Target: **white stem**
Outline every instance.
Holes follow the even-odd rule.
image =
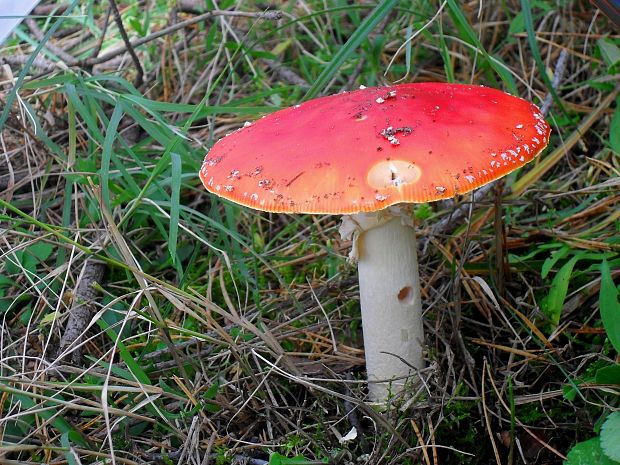
[[[401,218],[397,217],[362,233],[359,238],[359,260],[358,264],[360,295],[365,352],[370,396],[373,401],[382,402],[386,400],[390,392],[394,394],[402,390],[408,375],[424,366],[422,353],[423,335],[419,276],[414,228],[404,224]],[[376,383],[375,380],[395,380]]]

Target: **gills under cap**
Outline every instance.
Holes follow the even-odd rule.
[[[418,83],[363,89],[315,99],[268,115],[220,139],[207,154],[200,172],[201,181],[209,191],[234,202],[256,209],[273,212],[347,214],[380,210],[398,203],[418,203],[443,199],[468,192],[505,175],[535,158],[547,146],[550,129],[536,105],[489,87],[438,83]]]

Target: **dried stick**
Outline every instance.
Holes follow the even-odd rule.
[[[140,46],[164,36],[214,17],[221,16],[245,17],[269,20],[276,20],[282,18],[282,13],[278,11],[270,11],[258,13],[219,10],[217,11],[212,11],[162,29],[145,37],[129,42],[129,45],[133,48]],[[110,60],[127,51],[127,46],[111,51],[95,59],[90,59],[86,60],[86,65],[96,65]]]
[[[177,0],[176,7],[178,11],[191,14],[200,14],[204,12],[206,6],[204,1],[196,0]]]
[[[137,89],[143,82],[144,72],[142,66],[138,57],[133,47],[122,22],[121,16],[117,6],[115,0],[109,0],[110,6],[116,23],[122,38],[125,44],[126,49],[135,65],[137,70],[137,74],[134,80],[134,85]]]
[[[101,282],[103,278],[105,267],[102,263],[91,261],[87,261],[84,266],[77,288],[74,294],[73,303],[72,307],[70,311],[65,330],[60,342],[57,357],[60,357],[66,349],[74,345],[79,346],[79,341],[91,321],[95,308],[95,301],[97,297],[97,292],[93,286],[93,284]],[[71,358],[72,364],[79,365],[81,361],[81,347],[75,347],[72,352]]]
[[[450,233],[469,213],[470,203],[477,203],[486,197],[488,193],[494,189],[494,183],[492,182],[481,187],[471,194],[471,202],[465,202],[445,216],[431,227],[429,234],[419,239],[420,249],[424,252],[431,238],[441,235]],[[453,199],[443,202],[445,209],[453,209],[456,203]]]
[[[568,55],[568,51],[563,48],[556,62],[555,71],[552,83],[552,88],[556,91],[560,84],[560,82],[565,72]],[[541,113],[546,116],[550,110],[553,100],[553,96],[551,92],[548,92],[541,107]]]
[[[269,20],[279,20],[282,16],[282,12],[273,10],[257,13],[221,10],[223,11],[211,11],[182,22],[177,23],[173,25],[155,32],[145,37],[131,41],[125,43],[125,46],[108,52],[100,56],[96,57],[92,56],[84,60],[79,61],[53,44],[47,43],[46,47],[61,58],[69,66],[92,67],[109,61],[119,56],[128,51],[128,46],[134,49],[140,46],[167,35],[214,17],[223,16],[242,17]],[[0,57],[0,62],[3,61],[10,64],[21,64],[25,63],[30,59],[31,55],[24,55],[15,57]],[[36,57],[34,66],[45,71],[52,71],[49,61]],[[36,38],[38,33],[43,38],[42,32],[34,22],[35,30],[32,31]],[[284,81],[291,76],[281,77]]]
[[[109,24],[109,20],[112,8],[113,7],[109,7],[106,12],[101,30],[101,35],[91,53],[90,56],[93,59],[97,58],[101,50]]]
[[[53,13],[59,15],[66,11],[70,5],[68,4],[56,4],[38,5],[33,9],[31,14],[37,16],[48,16]]]
[[[295,72],[281,63],[275,60],[265,58],[261,60],[275,73],[276,77],[289,84],[304,88],[308,88],[310,87],[307,81],[300,76]],[[255,50],[260,50],[260,47],[255,47]]]
[[[45,47],[65,62],[69,66],[75,66],[78,62],[74,57],[49,41],[46,42]],[[44,33],[38,26],[35,20],[30,18],[25,20],[25,23],[28,27],[32,33],[35,38],[40,41],[44,39]]]
[[[31,66],[40,70],[44,72],[50,72],[56,70],[56,64],[42,57],[36,57],[31,64]],[[11,56],[6,56],[0,57],[0,64],[5,63],[11,65],[25,65],[30,59],[31,55],[13,55]]]
[[[364,433],[364,428],[360,420],[358,413],[357,406],[349,400],[345,398],[343,402],[347,417],[351,426],[357,429],[359,437],[360,447],[363,453],[367,454],[370,450],[369,445]],[[354,379],[351,372],[347,372],[346,379],[350,381]],[[345,383],[349,395],[353,397],[353,394],[348,384]]]

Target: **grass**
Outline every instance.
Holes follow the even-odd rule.
[[[106,7],[90,1],[35,21],[44,34],[41,40],[25,25],[4,46],[5,63],[1,85],[0,239],[0,463],[207,463],[226,463],[246,459],[255,463],[544,464],[581,463],[572,448],[585,441],[599,454],[601,427],[618,406],[620,326],[616,297],[620,266],[618,61],[620,42],[606,19],[585,2],[512,1],[448,2],[280,2],[281,16],[261,18],[263,4],[219,2],[219,9],[253,14],[207,18],[136,47],[146,83],[134,88],[136,68],[127,54],[111,55],[122,43],[113,17],[105,28]],[[241,208],[205,193],[196,174],[212,142],[251,119],[319,95],[402,80],[409,82],[435,80],[485,84],[514,93],[541,105],[551,95],[552,141],[542,158],[504,180],[504,195],[476,202],[465,222],[431,239],[420,257],[425,304],[427,368],[421,384],[410,387],[416,399],[378,412],[365,405],[364,364],[356,273],[346,260],[350,244],[339,239],[337,217],[265,214]],[[173,12],[171,2],[152,0],[118,4],[129,38],[139,41],[162,29],[204,13],[202,1]],[[455,206],[449,203],[418,206],[419,234],[428,234]],[[89,316],[82,337],[61,350],[73,313],[82,307]],[[95,297],[83,303],[79,285],[98,266],[104,276],[86,289]],[[556,89],[552,84],[561,50],[567,51],[566,69]],[[78,65],[65,66],[49,43],[74,57]],[[111,58],[100,63],[91,58],[102,36],[100,56]],[[504,221],[503,242],[492,222],[495,217]],[[341,440],[355,426],[357,438]]]

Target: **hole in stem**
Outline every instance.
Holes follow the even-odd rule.
[[[409,305],[413,304],[414,295],[412,286],[406,286],[401,289],[398,293],[397,297],[400,303],[404,304]]]

